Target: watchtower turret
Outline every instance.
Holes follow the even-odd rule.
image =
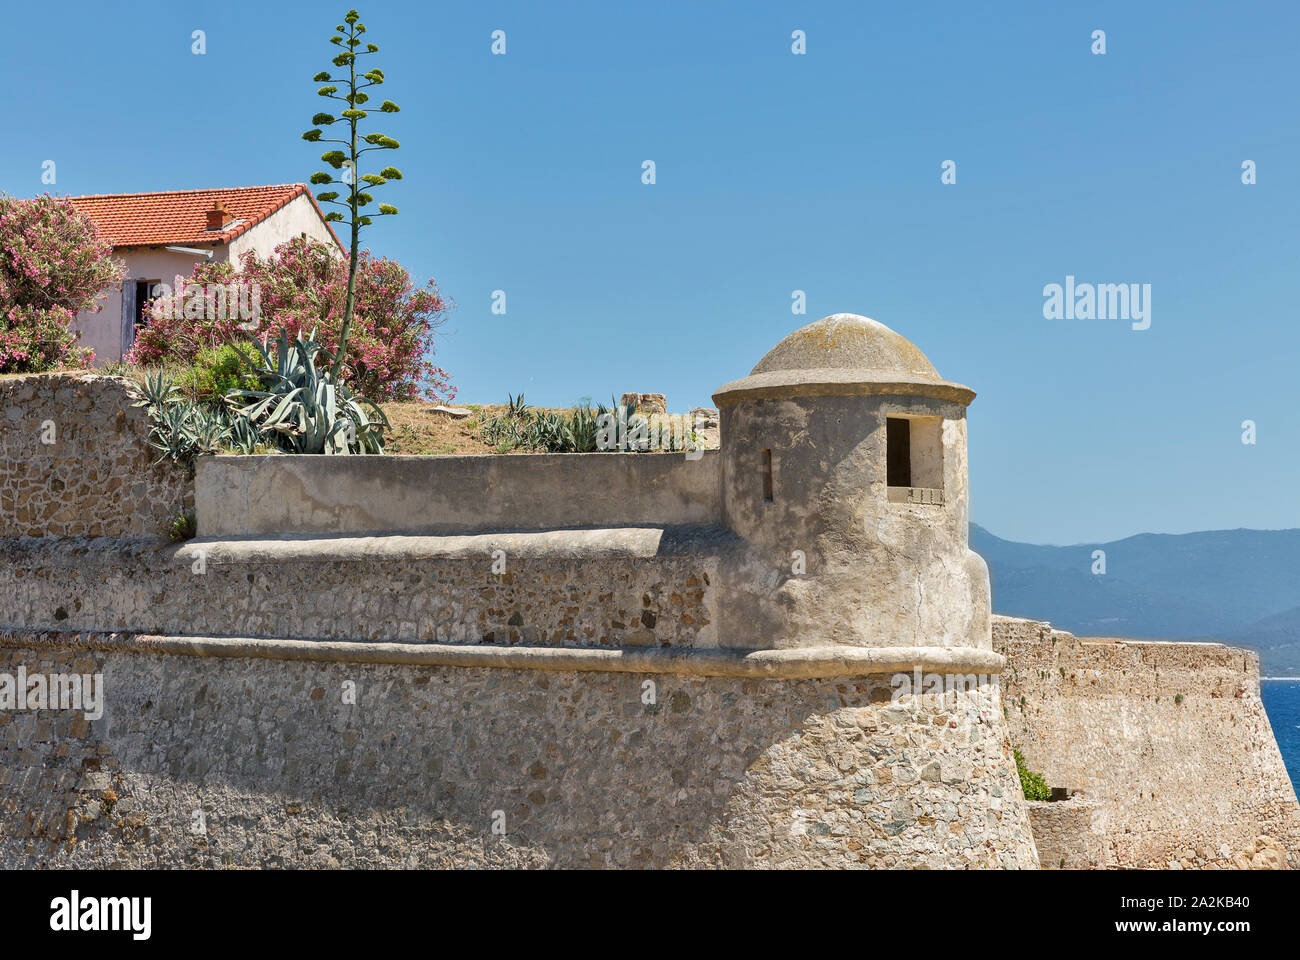
[[[876,647],[991,647],[988,568],[969,548],[966,410],[975,392],[941,377],[919,348],[880,322],[850,314],[835,314],[794,331],[768,352],[745,378],[726,384],[713,395],[721,418],[723,520],[750,545],[751,565],[781,572],[766,580],[752,568],[735,606],[751,605],[760,645],[790,647],[841,644]]]

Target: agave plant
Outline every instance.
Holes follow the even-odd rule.
[[[185,398],[173,379],[161,372],[147,375],[143,384],[134,386],[135,407],[146,407],[151,429],[145,441],[161,453],[157,463],[169,458],[177,462],[187,462],[197,455],[219,452],[229,432],[229,424],[223,413],[192,402]]]
[[[133,407],[145,407],[151,410],[163,408],[181,393],[174,380],[163,372],[146,375],[143,384],[131,384],[131,389],[136,401]]]
[[[506,415],[511,419],[522,420],[527,420],[532,409],[525,401],[523,392],[521,391],[517,398],[508,394],[508,399]]]
[[[346,384],[336,379],[333,354],[314,340],[314,331],[305,340],[300,333],[292,342],[283,329],[273,351],[255,341],[256,359],[247,361],[262,382],[263,390],[231,390],[226,396],[238,415],[246,418],[259,434],[291,453],[318,454],[383,453],[383,431],[391,427],[383,411],[372,401],[353,394]]]
[[[195,454],[214,454],[222,451],[230,431],[229,420],[223,410],[186,401],[189,410],[188,431],[192,441]]]
[[[597,438],[599,430],[599,413],[605,412],[603,406],[598,410],[593,410],[589,401],[584,401],[570,414],[569,425],[569,430],[573,443],[572,452],[594,452],[597,448]]]
[[[524,442],[528,447],[553,452],[568,452],[574,447],[573,437],[566,418],[554,413],[537,413],[529,421],[523,431]]]
[[[227,443],[230,447],[238,452],[246,455],[255,453],[265,443],[260,432],[252,421],[246,416],[240,413],[236,413],[231,417]]]
[[[157,463],[168,458],[178,462],[185,462],[198,455],[219,453],[223,448],[231,427],[221,411],[212,409],[185,399],[170,398],[161,406],[150,406],[149,411],[151,430],[145,442],[162,453]]]
[[[505,411],[484,421],[480,427],[480,434],[484,440],[505,452],[517,447],[556,453],[579,453],[596,451],[600,416],[609,412],[603,404],[593,408],[589,399],[583,398],[575,409],[567,414],[547,412],[530,407],[521,396],[509,396]]]

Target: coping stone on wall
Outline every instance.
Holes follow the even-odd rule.
[[[537,531],[506,531],[467,535],[306,536],[292,535],[189,540],[176,549],[174,561],[187,564],[202,557],[206,563],[294,562],[315,560],[370,561],[395,561],[421,559],[476,559],[490,556],[499,549],[516,559],[570,559],[641,558],[714,555],[738,544],[739,538],[716,524],[684,527],[606,527]]]
[[[705,676],[730,676],[763,679],[798,679],[909,673],[917,668],[928,673],[997,676],[1002,670],[1005,658],[991,651],[972,648],[903,647],[879,648],[840,646],[770,650],[662,648],[632,649],[599,649],[446,644],[141,635],[113,633],[69,633],[17,630],[0,632],[0,647],[66,648],[211,657],[469,667],[580,672],[659,673]]]

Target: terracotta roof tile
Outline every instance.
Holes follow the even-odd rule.
[[[66,198],[89,217],[115,248],[169,245],[204,245],[228,243],[300,195],[307,193],[319,213],[320,209],[307,185],[299,184],[146,193],[93,195]],[[207,230],[207,213],[220,200],[235,219],[223,230]],[[332,227],[327,223],[336,242],[343,247]]]

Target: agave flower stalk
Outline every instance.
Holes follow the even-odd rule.
[[[371,132],[359,137],[359,126],[376,108],[365,107],[371,97],[365,90],[384,84],[386,75],[376,67],[358,75],[358,58],[378,53],[379,46],[360,40],[367,30],[355,9],[348,12],[330,42],[344,49],[331,61],[336,67],[348,69],[347,76],[338,80],[346,92],[341,93],[328,72],[318,73],[313,80],[325,84],[317,90],[319,96],[340,101],[346,106],[336,115],[322,111],[313,117],[314,127],[301,136],[310,142],[339,144],[343,149],[327,150],[320,159],[342,175],[337,176],[328,172],[317,172],[310,177],[313,185],[346,187],[346,198],[341,199],[339,191],[329,190],[317,194],[317,201],[347,208],[348,214],[333,210],[325,216],[327,221],[347,223],[350,228],[349,275],[338,351],[334,361],[336,378],[341,377],[355,304],[360,229],[372,223],[375,217],[396,215],[399,211],[392,204],[380,203],[376,214],[361,210],[375,201],[372,190],[403,177],[397,168],[388,165],[375,174],[361,174],[361,155],[380,150],[393,150],[401,147],[398,141],[382,133]],[[325,138],[323,128],[344,124],[346,131],[342,138]],[[377,109],[380,113],[397,113],[401,109],[393,101],[384,99]]]

